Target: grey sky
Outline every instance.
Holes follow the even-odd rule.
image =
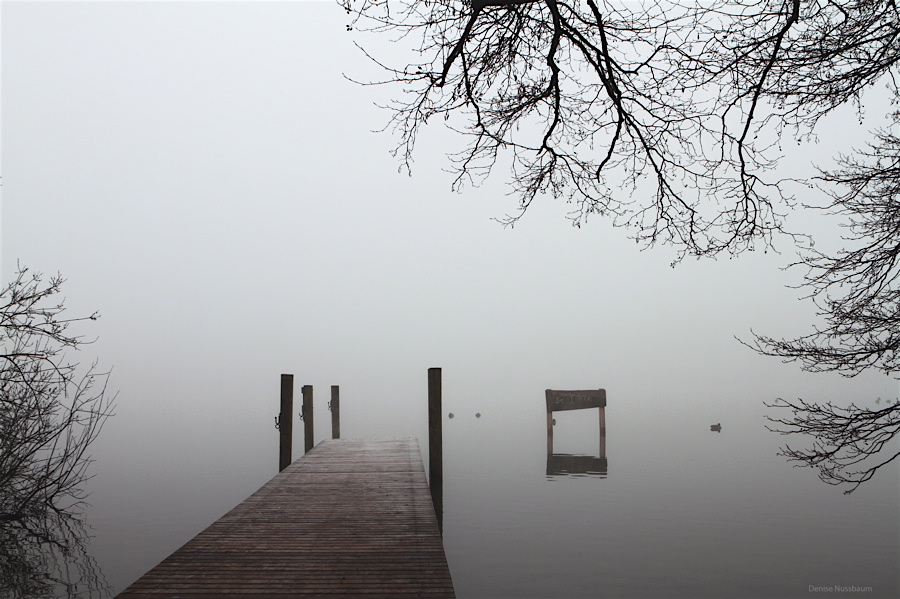
[[[719,404],[818,392],[820,399],[895,393],[895,384],[875,376],[853,380],[800,374],[795,367],[757,356],[732,339],[754,328],[767,334],[790,335],[807,331],[812,309],[784,286],[799,275],[779,271],[792,255],[748,255],[738,260],[687,262],[672,270],[668,248],[644,252],[596,217],[580,230],[569,226],[564,203],[542,200],[514,230],[490,221],[516,209],[499,170],[488,184],[453,195],[443,164],[442,145],[459,141],[436,128],[424,138],[411,178],[397,172],[399,163],[387,153],[397,139],[375,132],[389,117],[372,103],[386,100],[391,90],[359,87],[341,76],[378,76],[344,30],[345,15],[332,3],[3,3],[3,29],[3,276],[8,279],[18,259],[33,269],[63,273],[72,314],[101,310],[103,317],[89,333],[100,338],[88,351],[115,368],[111,385],[120,390],[118,414],[105,431],[97,456],[121,469],[175,459],[190,467],[247,453],[275,465],[274,417],[279,373],[295,373],[298,384],[315,384],[321,407],[329,384],[341,384],[345,394],[345,435],[423,434],[425,369],[443,366],[447,402],[469,407],[489,405],[505,391],[530,407],[547,387],[608,388],[612,396],[640,397],[653,410],[676,398]],[[199,427],[216,432],[195,455],[186,455]]]

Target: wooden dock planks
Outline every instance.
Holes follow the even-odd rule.
[[[450,598],[455,596],[417,441],[416,439],[335,439],[324,441],[118,595],[124,599],[267,597],[271,598],[406,597]]]

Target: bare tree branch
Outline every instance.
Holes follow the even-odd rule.
[[[833,255],[823,253],[810,246],[800,262],[792,265],[807,268],[803,286],[815,302],[826,324],[797,339],[778,339],[758,334],[749,346],[761,353],[800,362],[804,369],[811,371],[835,371],[851,377],[867,369],[878,369],[890,375],[900,370],[900,138],[890,130],[881,130],[867,149],[841,158],[839,170],[822,173],[821,180],[833,200],[825,209],[842,218],[849,233],[843,237],[844,247]],[[900,113],[895,113],[895,123],[900,124]]]
[[[768,418],[774,425],[770,430],[786,435],[797,434],[813,436],[815,440],[812,449],[795,449],[785,445],[780,454],[801,465],[817,468],[820,480],[832,485],[851,485],[844,493],[848,494],[873,477],[877,471],[900,457],[900,451],[888,445],[900,431],[900,402],[875,410],[858,407],[852,403],[846,408],[837,407],[830,403],[822,405],[799,399],[795,402],[778,399],[767,407],[791,410],[792,416],[784,418]],[[886,456],[881,453],[887,449]]]
[[[87,470],[91,460],[86,451],[112,410],[114,400],[107,391],[108,373],[98,372],[95,363],[84,370],[64,358],[63,350],[75,351],[86,342],[82,338],[68,333],[70,324],[98,318],[96,314],[83,318],[66,319],[61,317],[64,310],[61,302],[53,303],[64,281],[60,276],[51,277],[45,286],[39,273],[29,274],[28,269],[20,268],[14,281],[0,292],[0,445],[0,520],[11,521],[76,510],[85,497],[83,483],[89,478]]]

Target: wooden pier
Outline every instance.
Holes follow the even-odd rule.
[[[396,439],[335,439],[323,441],[300,459],[293,462],[261,488],[118,595],[123,598],[244,599],[251,596],[272,598],[399,597],[455,598],[455,594],[417,440],[408,438]]]

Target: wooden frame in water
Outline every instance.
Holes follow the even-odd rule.
[[[580,473],[587,474],[600,474],[605,476],[607,471],[605,414],[606,400],[606,389],[588,390],[555,390],[545,389],[547,416],[547,475]],[[553,412],[558,411],[589,409],[599,408],[599,456],[573,456],[554,454],[553,449]]]

